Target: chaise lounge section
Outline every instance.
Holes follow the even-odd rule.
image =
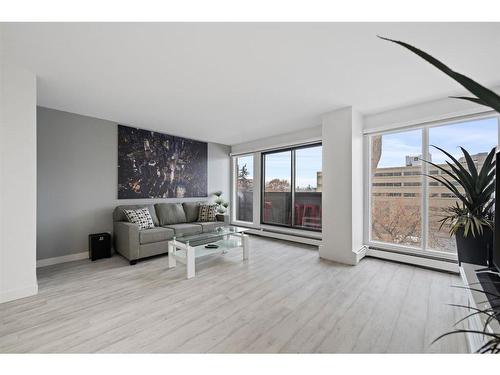
[[[163,203],[144,205],[125,205],[117,206],[113,212],[114,232],[114,246],[116,251],[129,260],[130,264],[133,265],[140,259],[169,252],[167,242],[175,237],[192,235],[212,231],[224,225],[224,215],[217,215],[217,221],[213,222],[198,222],[199,205],[208,203],[204,202],[185,202],[183,203]],[[138,209],[140,208],[148,208],[154,223],[155,227],[151,229],[139,230],[138,225],[128,222],[124,209]]]

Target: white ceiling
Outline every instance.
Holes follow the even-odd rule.
[[[4,56],[38,74],[38,104],[44,106],[193,138],[229,144],[234,144],[318,125],[322,113],[351,104],[365,115],[461,92],[461,87],[426,63],[400,47],[376,38],[378,34],[409,42],[436,56],[455,69],[491,86],[500,84],[500,23],[419,23],[415,24],[361,23],[277,23],[127,24],[44,24],[3,24]]]

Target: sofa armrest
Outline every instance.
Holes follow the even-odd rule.
[[[129,260],[135,260],[139,259],[139,228],[137,224],[126,222],[114,222],[114,230],[115,248],[118,252]]]

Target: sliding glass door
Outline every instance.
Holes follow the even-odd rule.
[[[294,226],[301,229],[320,230],[322,226],[321,219],[321,208],[322,194],[321,190],[322,184],[322,148],[319,144],[318,146],[295,149],[295,174],[294,209]]]
[[[291,150],[263,154],[264,188],[263,195],[262,218],[262,223],[289,226],[291,223],[291,190],[291,173]]]
[[[262,155],[262,177],[263,183],[262,190],[261,223],[316,231],[321,231],[321,211],[322,149],[321,145],[316,145],[293,148],[264,153]]]

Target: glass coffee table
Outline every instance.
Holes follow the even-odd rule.
[[[213,231],[189,236],[175,237],[168,244],[168,268],[172,268],[176,266],[176,262],[178,261],[186,265],[187,279],[195,277],[195,259],[214,254],[223,254],[234,249],[242,249],[243,260],[249,259],[249,237],[245,232],[247,228],[232,226],[225,226]],[[204,246],[209,245],[217,245],[217,248],[207,248]]]

